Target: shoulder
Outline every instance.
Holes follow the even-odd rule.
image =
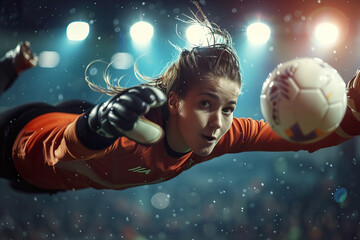
[[[252,142],[261,134],[268,129],[268,124],[263,120],[255,120],[251,118],[233,118],[233,120],[230,128],[220,140],[214,150],[218,150],[220,155],[226,153],[243,151],[243,147],[245,147],[247,143]]]
[[[251,118],[233,118],[233,120],[230,128],[227,134],[236,133],[244,133],[250,131],[258,131],[262,128],[266,126],[268,124],[263,120],[255,120]]]

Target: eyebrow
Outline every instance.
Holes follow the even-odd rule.
[[[218,95],[212,93],[206,92],[202,93],[199,94],[201,95],[206,95],[214,99],[218,100],[219,99]],[[232,101],[228,102],[228,104],[235,104],[236,106],[236,101]]]

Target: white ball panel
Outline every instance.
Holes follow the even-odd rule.
[[[342,79],[337,73],[333,73],[332,77],[331,75],[332,81],[328,82],[329,83],[324,86],[323,86],[322,90],[330,105],[331,104],[341,101],[342,103],[344,99],[344,96],[346,96],[346,87],[345,83]]]
[[[279,126],[281,126],[281,128],[285,130],[289,128],[297,121],[295,111],[296,113],[296,109],[294,109],[293,104],[293,102],[287,101],[281,101],[278,108],[280,109],[279,114]]]
[[[320,90],[311,89],[309,90],[302,90],[299,95],[297,99],[293,102],[293,106],[295,109],[295,118],[296,118],[300,128],[305,135],[312,131],[318,126],[320,126],[321,122],[326,111],[328,106],[327,102],[324,96]]]
[[[319,127],[319,129],[325,132],[330,132],[336,129],[339,125],[344,116],[344,114],[346,110],[343,105],[342,102],[338,102],[329,106],[327,111]]]
[[[297,61],[299,65],[295,73],[294,78],[297,79],[297,83],[301,89],[312,88],[318,88],[324,85],[328,80],[325,76],[327,68],[323,68],[319,63],[320,62],[313,59],[298,59]]]
[[[272,115],[272,109],[273,111],[271,104],[268,102],[265,94],[262,94],[260,97],[260,101],[261,111],[266,121],[269,122],[272,120],[270,119],[272,118],[268,117]]]

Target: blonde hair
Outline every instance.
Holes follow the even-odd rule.
[[[152,78],[141,74],[138,68],[138,58],[134,64],[134,71],[136,78],[143,82],[144,85],[150,85],[158,87],[167,95],[172,91],[181,97],[186,95],[189,89],[203,79],[211,76],[220,77],[226,77],[232,80],[237,81],[241,87],[241,77],[238,57],[232,45],[232,39],[230,35],[226,30],[222,30],[217,24],[209,22],[198,3],[193,1],[199,11],[196,14],[190,10],[193,17],[184,15],[188,20],[177,19],[188,24],[192,24],[197,23],[209,30],[206,39],[206,46],[196,46],[189,50],[180,48],[170,43],[180,51],[178,59],[170,64],[159,76]],[[97,60],[90,63],[85,70],[85,79],[91,89],[109,95],[115,95],[122,92],[128,88],[120,86],[120,82],[124,76],[120,78],[117,85],[113,85],[110,80],[109,68],[113,62],[107,65],[106,69],[103,75],[106,86],[105,88],[91,82],[87,75],[87,71],[92,64],[101,60]]]

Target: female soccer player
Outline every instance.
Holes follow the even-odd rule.
[[[193,166],[227,153],[236,153],[248,151],[289,151],[306,150],[312,152],[322,148],[336,145],[358,134],[360,130],[360,82],[358,73],[349,83],[349,105],[346,115],[336,132],[316,143],[306,145],[287,142],[274,133],[266,122],[246,118],[234,118],[233,114],[241,88],[241,78],[238,58],[231,44],[231,37],[225,32],[215,31],[228,41],[222,43],[182,50],[177,61],[173,62],[163,75],[145,84],[128,89],[113,87],[105,92],[114,96],[107,101],[95,106],[89,103],[78,101],[52,106],[41,103],[28,104],[2,113],[0,127],[5,130],[1,147],[1,160],[2,176],[11,180],[16,189],[33,192],[49,192],[80,189],[91,187],[97,189],[123,189],[140,185],[157,183],[171,179]]]

